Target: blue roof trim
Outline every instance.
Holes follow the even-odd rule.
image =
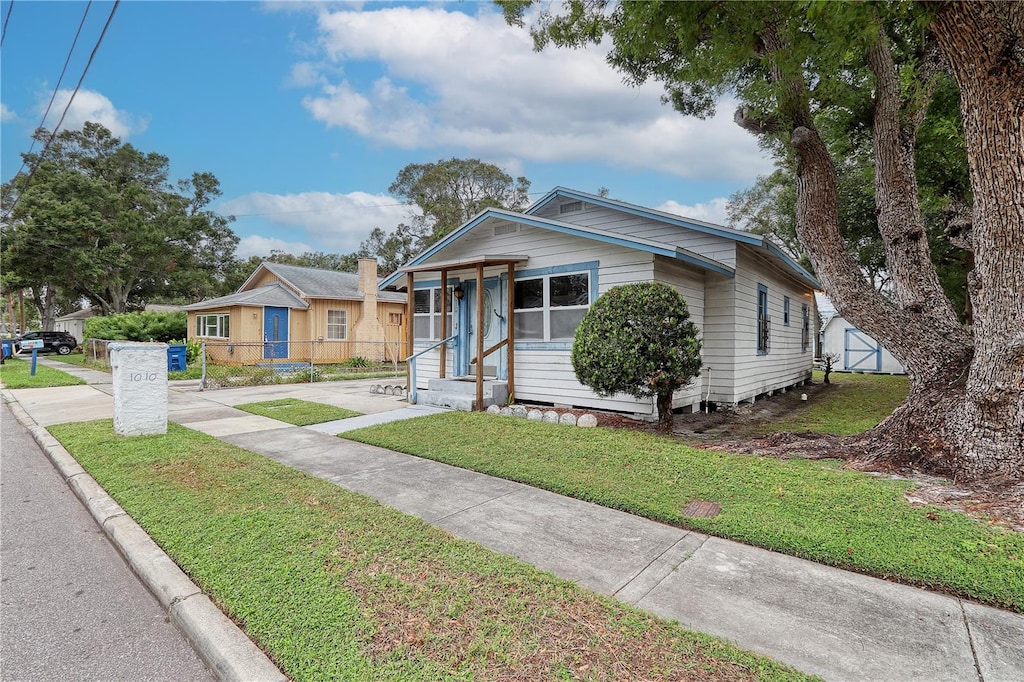
[[[641,217],[654,219],[688,229],[729,239],[754,246],[764,247],[772,254],[784,262],[798,277],[817,289],[822,289],[822,285],[815,278],[772,242],[758,235],[688,219],[652,209],[607,198],[563,187],[556,187],[525,210],[526,214],[534,214],[556,198],[561,197],[583,201]]]
[[[525,214],[534,214],[558,196],[586,202],[621,211],[641,217],[650,218],[696,231],[714,235],[748,244],[760,246],[763,239],[756,235],[679,216],[648,208],[562,187],[557,187],[525,210]]]
[[[809,273],[784,252],[774,243],[766,239],[762,239],[763,246],[772,254],[784,262],[802,279],[816,289],[822,290],[823,288],[819,281]]]
[[[726,266],[673,246],[658,246],[649,242],[639,241],[626,236],[617,236],[606,233],[598,233],[584,226],[558,222],[498,209],[486,209],[461,227],[406,264],[412,266],[420,265],[468,232],[485,221],[492,218],[510,221],[529,226],[643,251],[685,262],[731,277],[735,275],[734,271]],[[396,283],[403,273],[395,272],[379,284],[378,290]]]

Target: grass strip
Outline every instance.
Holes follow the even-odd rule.
[[[839,435],[854,435],[872,428],[888,416],[906,397],[909,391],[909,382],[906,376],[876,375],[849,373],[832,373],[831,382],[816,398],[781,418],[760,424],[756,432],[763,434],[785,431],[796,433],[807,431]],[[820,382],[824,376],[821,372],[815,372],[815,381]]]
[[[57,369],[49,367],[37,362],[35,376],[31,376],[31,361],[13,358],[9,358],[0,368],[0,380],[7,389],[58,387],[85,384],[85,381]]]
[[[912,484],[842,469],[838,461],[789,460],[728,454],[689,447],[676,439],[647,433],[604,428],[582,429],[491,414],[452,412],[345,432],[344,437],[527,484],[660,521],[835,566],[970,597],[1024,613],[1024,535],[936,507],[912,508],[902,495]],[[683,517],[682,511],[692,499],[720,503],[722,514],[710,519]]]
[[[250,413],[275,419],[298,426],[305,426],[343,419],[361,415],[361,413],[330,405],[291,398],[249,403],[237,405],[236,408]]]
[[[412,680],[533,679],[802,680],[805,675],[705,635],[696,634],[443,532],[423,521],[214,438],[171,423],[165,436],[115,437],[110,420],[51,426],[50,430],[115,499],[293,680]]]
[[[51,359],[68,364],[72,364],[81,366],[85,366],[86,356],[82,353],[74,353],[66,355],[55,354],[49,357]]]

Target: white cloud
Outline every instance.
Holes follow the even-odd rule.
[[[222,202],[216,210],[223,214],[234,214],[241,222],[247,216],[257,216],[294,236],[293,246],[283,249],[293,253],[302,253],[295,244],[302,242],[316,245],[311,248],[302,243],[302,250],[347,253],[355,251],[375,226],[391,231],[398,223],[410,220],[410,207],[389,196],[357,192],[338,194],[323,192],[305,192],[297,194],[282,195],[263,193],[253,193]]]
[[[108,128],[115,137],[126,138],[131,134],[144,132],[148,126],[148,120],[141,117],[135,117],[125,111],[117,109],[107,97],[96,91],[80,90],[75,95],[61,128],[63,130],[78,130],[88,121],[99,123]],[[73,90],[58,90],[44,124],[47,129],[53,130],[72,95]],[[45,111],[49,96],[39,101],[37,109],[40,115]]]
[[[728,216],[727,212],[728,198],[718,197],[705,202],[700,202],[691,205],[681,204],[673,200],[667,201],[656,208],[661,211],[697,220],[723,225],[728,225]]]
[[[241,237],[236,248],[236,257],[240,259],[246,259],[252,256],[269,256],[274,250],[297,255],[316,250],[302,242],[290,242],[276,238],[270,238],[257,235]]]
[[[7,122],[16,120],[18,117],[16,113],[12,110],[8,108],[4,103],[0,103],[0,122]]]
[[[327,62],[345,68],[346,78],[324,83],[302,101],[313,117],[331,127],[346,128],[377,142],[408,149],[456,146],[484,158],[517,158],[544,162],[597,161],[626,168],[654,170],[691,178],[750,179],[772,168],[753,138],[732,123],[732,103],[723,103],[717,116],[705,121],[684,117],[660,102],[661,86],[655,83],[632,89],[605,63],[606,48],[534,52],[528,31],[507,26],[500,14],[481,4],[474,16],[436,6],[382,8],[364,12],[322,9],[317,16],[321,43]],[[358,65],[379,62],[384,70],[365,82],[358,81]]]

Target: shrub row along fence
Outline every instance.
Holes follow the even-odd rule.
[[[199,378],[203,389],[238,386],[329,381],[363,378],[399,377],[404,385],[405,366],[401,344],[396,342],[319,341],[294,341],[265,343],[191,342],[187,346],[186,367],[184,371],[171,373],[171,378]],[[108,340],[87,339],[83,346],[87,364],[109,368]]]

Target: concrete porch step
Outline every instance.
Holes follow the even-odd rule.
[[[473,411],[476,407],[476,385],[474,377],[467,378],[433,379],[428,380],[428,389],[417,391],[417,404],[434,406],[465,411]],[[479,409],[485,409],[493,404],[504,405],[508,403],[508,387],[506,381],[496,380],[484,380],[483,385],[483,404]]]

